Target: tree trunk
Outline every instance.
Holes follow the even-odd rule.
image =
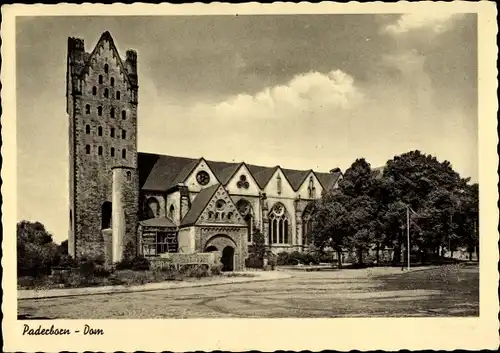
[[[340,249],[336,249],[337,253],[338,261],[338,268],[341,269],[342,267],[342,253]]]
[[[377,243],[376,248],[376,258],[377,266],[379,266],[380,258],[379,253],[380,249],[380,245],[381,244]]]

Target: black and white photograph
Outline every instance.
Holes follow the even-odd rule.
[[[228,11],[191,13],[127,11],[128,7],[104,7],[101,13],[88,4],[89,12],[43,13],[11,16],[13,45],[2,47],[2,58],[9,47],[13,71],[1,74],[15,80],[8,87],[12,92],[15,184],[10,184],[3,167],[3,195],[8,187],[14,195],[13,214],[9,245],[5,242],[2,250],[12,252],[11,272],[17,336],[34,342],[41,335],[53,336],[51,340],[102,339],[107,333],[100,320],[125,323],[136,319],[178,323],[199,319],[383,319],[420,319],[481,320],[483,301],[496,293],[483,291],[485,260],[498,284],[495,262],[498,218],[496,181],[497,155],[487,137],[496,139],[496,92],[481,90],[481,18],[478,10],[458,11],[453,6],[403,11],[296,11]],[[494,97],[494,109],[481,109],[481,97]],[[491,67],[496,55],[494,34],[490,37]],[[483,219],[487,206],[492,213],[489,223]],[[280,320],[268,325],[278,331]],[[496,89],[496,71],[490,77]],[[247,350],[256,349],[247,341]]]

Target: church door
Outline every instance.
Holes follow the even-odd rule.
[[[221,271],[233,271],[234,269],[234,254],[235,250],[232,246],[227,246],[223,249],[222,253],[222,257],[221,261],[223,266]]]

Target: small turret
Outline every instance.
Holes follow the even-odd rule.
[[[132,50],[127,50],[126,53],[126,62],[125,64],[128,75],[134,85],[138,85],[137,70],[137,55],[136,51]]]

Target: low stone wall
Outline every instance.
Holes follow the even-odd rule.
[[[173,266],[176,267],[187,265],[204,264],[210,266],[219,265],[221,258],[221,252],[211,252],[209,253],[193,253],[189,254],[179,253],[168,253],[162,254],[158,257],[150,258],[150,265],[151,269],[160,269]]]

